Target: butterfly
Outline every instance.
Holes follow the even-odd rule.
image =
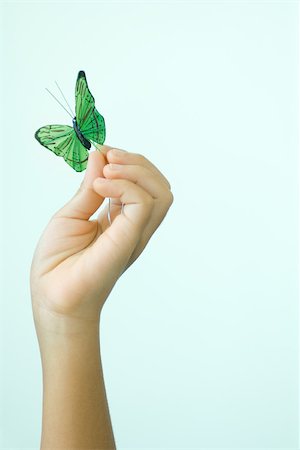
[[[79,71],[76,82],[75,91],[75,117],[71,119],[73,126],[63,125],[47,125],[40,128],[35,132],[35,137],[39,143],[50,150],[58,156],[63,157],[67,164],[72,167],[75,171],[80,172],[86,169],[89,154],[88,151],[91,147],[91,143],[104,144],[106,133],[104,117],[95,109],[95,100],[88,87],[86,76],[84,71]]]

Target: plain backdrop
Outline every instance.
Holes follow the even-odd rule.
[[[40,235],[52,215],[73,196],[85,174],[76,172],[34,139],[34,133],[41,126],[53,123],[71,124],[71,119],[46,91],[45,86],[58,96],[57,81],[73,108],[76,73],[84,69],[98,109],[105,118],[107,130],[106,144],[146,155],[165,175],[173,186],[174,202],[166,218],[139,259],[119,280],[105,305],[101,318],[100,337],[103,367],[110,410],[118,450],[257,449],[298,449],[298,77],[298,2],[285,1],[135,2],[10,2],[1,3],[1,157],[3,190],[2,251],[3,292],[1,306],[1,421],[2,449],[38,449],[41,429],[42,395],[42,370],[30,303],[29,272],[32,255]]]

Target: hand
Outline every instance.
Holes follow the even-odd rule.
[[[48,328],[50,318],[73,318],[77,322],[99,320],[99,314],[106,299],[120,275],[133,263],[143,250],[152,235],[162,221],[173,201],[169,182],[153,164],[141,155],[118,150],[107,146],[101,146],[101,152],[95,150],[90,153],[85,176],[78,191],[68,203],[55,213],[41,236],[34,254],[31,267],[30,280],[32,303],[36,325]],[[107,197],[111,198],[111,226],[107,218],[107,207],[100,212],[97,219],[89,220]]]

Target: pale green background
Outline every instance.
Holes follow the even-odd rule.
[[[175,199],[169,214],[143,254],[118,283],[105,306],[101,320],[101,347],[108,399],[118,449],[245,449],[298,449],[298,232],[298,2],[187,2],[2,3],[2,109],[1,130],[4,197],[3,207],[4,289],[1,308],[2,326],[2,448],[38,449],[41,428],[42,372],[29,295],[29,266],[37,240],[52,214],[73,196],[83,177],[36,142],[33,134],[40,126],[53,123],[71,124],[70,118],[43,88],[56,92],[56,79],[73,107],[75,82],[78,70],[85,69],[90,87],[107,125],[107,144],[142,153],[157,165],[170,180]]]

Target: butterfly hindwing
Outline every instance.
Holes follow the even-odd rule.
[[[65,160],[75,171],[80,172],[86,169],[89,155],[87,150],[81,143],[74,132],[73,138],[69,149],[67,153],[64,157]]]
[[[105,125],[103,116],[95,109],[95,100],[89,89],[84,71],[80,71],[77,78],[75,90],[75,98],[76,102],[75,109],[77,123],[84,137],[89,140],[100,144],[104,144],[106,132]]]
[[[58,156],[62,156],[71,167],[78,172],[85,170],[88,158],[88,153],[85,147],[81,143],[77,137],[73,127],[65,125],[48,125],[38,129],[35,134],[35,137],[42,145],[50,150]]]

